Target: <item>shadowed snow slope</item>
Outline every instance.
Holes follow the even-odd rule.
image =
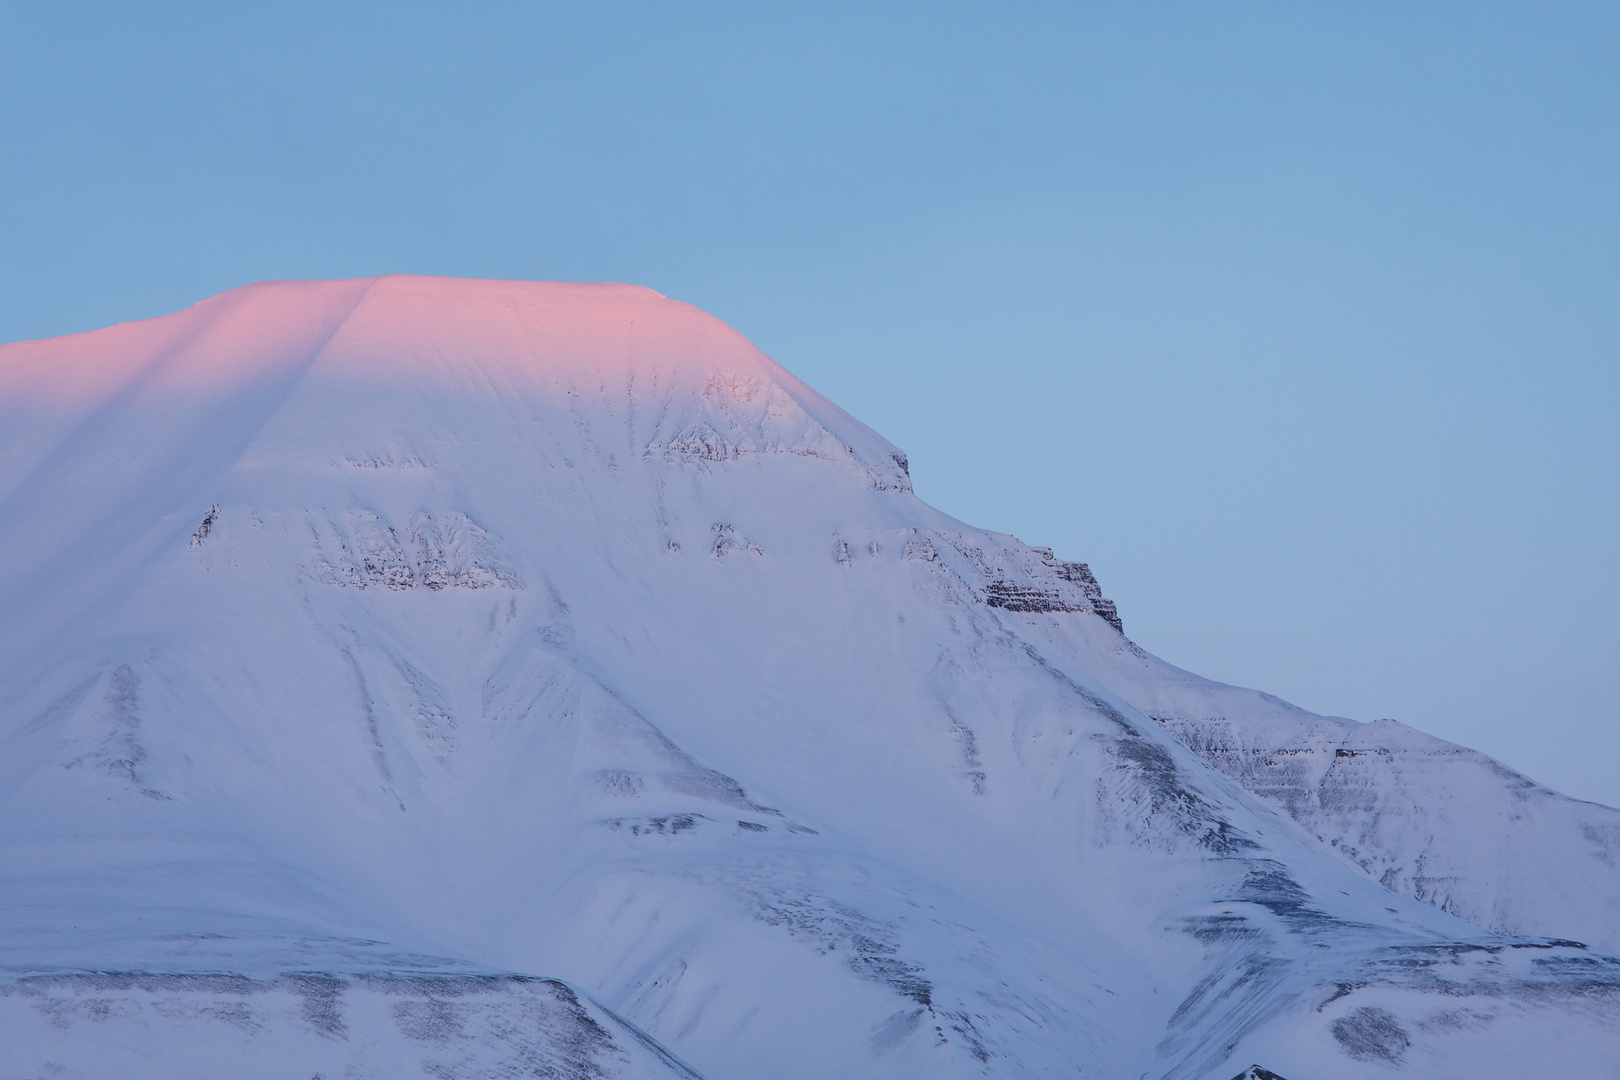
[[[1086,566],[940,515],[912,495],[903,454],[704,313],[636,287],[395,278],[251,285],[158,320],[0,348],[0,1034],[7,1077],[195,1076],[1058,1077],[1227,1078],[1256,1062],[1287,1077],[1611,1076],[1620,1023],[1620,813],[1551,794],[1479,755],[1397,726],[1314,717],[1267,696],[1199,680],[1136,649]]]

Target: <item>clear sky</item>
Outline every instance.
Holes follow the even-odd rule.
[[[954,515],[1091,563],[1137,642],[1184,667],[1358,720],[1390,717],[1484,750],[1564,792],[1620,806],[1620,5],[1571,3],[1107,4],[88,4],[0,2],[0,341],[55,335],[163,313],[249,280],[414,273],[637,282],[710,310],[910,453],[919,494]]]

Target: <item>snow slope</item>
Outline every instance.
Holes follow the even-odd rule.
[[[13,1049],[0,1077],[286,1075],[283,1062],[326,1076],[1229,1077],[1255,1062],[1289,1077],[1485,1076],[1513,1063],[1607,1077],[1620,1022],[1620,963],[1573,939],[1615,948],[1615,812],[1544,793],[1483,758],[1404,730],[1311,717],[1270,698],[1198,680],[1138,651],[1086,566],[952,520],[914,498],[900,452],[702,312],[636,287],[393,278],[247,286],[162,319],[0,349],[0,1041]]]
[[[1296,821],[1334,853],[1393,890],[1429,903],[1497,933],[1571,937],[1613,953],[1620,953],[1620,811],[1559,795],[1479,753],[1386,719],[1367,724],[1310,714],[1270,695],[1212,682],[1180,670],[1126,642],[1093,633],[1078,648],[1088,649],[1087,670],[1111,690],[1172,732],[1209,764]]]

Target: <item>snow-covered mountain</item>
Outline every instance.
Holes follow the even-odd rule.
[[[1477,754],[1387,722],[1359,726],[1185,674],[1135,647],[1087,566],[948,518],[912,495],[903,454],[701,311],[630,286],[392,278],[246,286],[164,318],[0,350],[0,1078],[109,1077],[1139,1077],[1225,1080],[1255,1065],[1293,1080],[1367,1077],[1620,1076],[1620,812],[1556,796]]]

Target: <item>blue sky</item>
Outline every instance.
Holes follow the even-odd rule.
[[[910,452],[918,493],[954,515],[1091,562],[1136,641],[1182,666],[1358,720],[1388,716],[1482,749],[1568,793],[1620,805],[1620,62],[1620,9],[1611,4],[457,4],[93,5],[11,1],[0,21],[0,340],[48,336],[166,312],[246,281],[390,273],[640,282],[708,309]]]

